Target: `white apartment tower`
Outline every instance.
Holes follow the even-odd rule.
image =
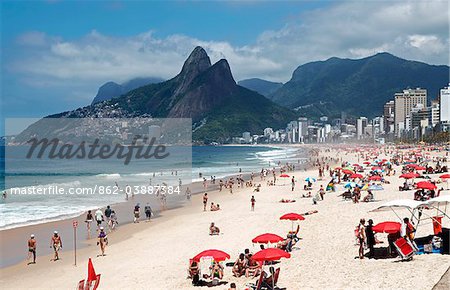
[[[395,93],[394,102],[394,116],[395,134],[399,137],[402,133],[401,131],[405,128],[410,128],[411,112],[414,107],[418,104],[422,104],[425,108],[427,104],[427,93],[426,89],[417,88],[415,89],[407,89],[400,93]]]

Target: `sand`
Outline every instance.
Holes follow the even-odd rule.
[[[417,255],[411,262],[400,262],[396,259],[355,259],[359,250],[355,244],[354,229],[360,218],[373,219],[375,223],[391,220],[398,221],[393,212],[368,212],[386,201],[402,198],[412,198],[413,191],[399,192],[397,187],[404,181],[396,176],[386,177],[392,183],[384,186],[384,191],[374,191],[376,202],[355,204],[350,201],[344,201],[337,195],[343,191],[340,184],[336,193],[327,193],[324,200],[313,206],[311,198],[302,198],[304,179],[308,176],[318,177],[317,170],[294,172],[295,178],[302,181],[292,194],[289,179],[279,181],[287,185],[268,187],[264,183],[261,192],[257,193],[247,188],[236,190],[231,195],[228,191],[218,192],[209,192],[209,200],[220,204],[222,211],[204,213],[200,195],[193,196],[191,203],[181,208],[162,212],[160,218],[151,222],[125,225],[109,237],[110,245],[106,248],[106,257],[95,257],[100,252],[94,240],[89,240],[86,247],[78,252],[78,266],[73,266],[73,252],[63,252],[61,261],[50,263],[50,256],[38,256],[37,265],[26,266],[25,262],[1,270],[1,285],[3,289],[73,289],[79,281],[87,276],[87,257],[92,257],[96,271],[102,275],[100,289],[195,289],[187,278],[188,260],[202,250],[213,248],[223,250],[231,255],[230,263],[246,248],[256,253],[260,246],[251,244],[251,239],[260,234],[270,232],[284,236],[291,228],[291,222],[278,220],[281,215],[288,212],[302,213],[312,210],[318,210],[317,214],[306,216],[306,220],[300,222],[299,243],[295,246],[290,259],[283,259],[279,265],[281,270],[278,286],[290,289],[373,289],[412,289],[431,289],[439,281],[450,265],[450,257],[446,255]],[[230,268],[226,266],[224,280],[237,283],[238,289],[246,289],[245,285],[255,279],[233,277]],[[213,220],[221,230],[220,236],[208,236],[208,226]],[[419,227],[417,236],[424,236],[432,233],[432,225],[424,223]],[[340,157],[353,163],[358,161],[354,154],[341,154]],[[252,194],[256,199],[255,212],[250,211],[250,200]],[[297,199],[295,203],[282,204],[278,202],[282,198]],[[325,185],[329,177],[313,185],[316,192],[320,184]],[[377,234],[378,238],[386,242],[386,234]],[[227,284],[214,289],[229,289]],[[401,215],[408,216],[406,212],[397,211]],[[449,195],[450,191],[444,191],[440,194]],[[445,220],[444,226],[449,227],[449,221]],[[331,156],[337,156],[337,152],[330,152]],[[39,239],[38,243],[49,243]]]

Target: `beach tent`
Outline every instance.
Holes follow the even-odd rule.
[[[372,212],[389,211],[393,211],[396,216],[401,220],[404,220],[396,213],[395,209],[404,209],[408,210],[411,214],[411,220],[414,216],[418,221],[420,217],[416,217],[415,212],[418,208],[423,207],[423,206],[422,202],[414,200],[408,199],[403,199],[401,200],[394,200],[387,202],[372,210]]]

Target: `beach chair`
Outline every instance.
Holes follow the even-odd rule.
[[[394,245],[402,260],[407,260],[412,259],[415,253],[414,247],[409,241],[402,237],[401,237],[395,241],[394,244]]]
[[[277,283],[279,276],[280,272],[280,268],[277,268],[274,273],[273,276],[266,278],[268,279],[263,279],[261,287],[261,289],[273,290],[277,289]]]
[[[250,283],[246,285],[248,287],[253,290],[260,290],[262,289],[262,285],[264,280],[264,276],[263,273],[261,273],[258,279],[255,283]]]

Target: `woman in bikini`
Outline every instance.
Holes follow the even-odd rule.
[[[100,227],[100,232],[99,232],[97,245],[101,246],[100,247],[101,253],[102,254],[98,256],[105,256],[105,249],[107,244],[108,244],[106,232],[105,234],[104,229],[103,227]]]

